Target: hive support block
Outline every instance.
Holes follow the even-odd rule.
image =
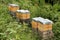
[[[46,31],[44,32],[38,31],[40,40],[55,40],[53,39],[54,35],[51,29],[50,31]]]

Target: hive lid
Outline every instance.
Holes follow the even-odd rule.
[[[31,18],[36,21],[40,20],[36,17],[37,18]]]
[[[30,13],[29,10],[17,10],[17,12],[24,13]]]
[[[37,21],[41,22],[43,24],[52,24],[53,22],[47,19],[41,19]]]
[[[44,19],[41,17],[35,17],[37,18],[33,18],[33,20],[38,21],[41,19]]]
[[[42,18],[43,17],[37,17],[32,19],[43,24],[53,24],[53,22],[51,20]]]
[[[47,24],[52,24],[54,23],[50,20],[48,19],[44,19],[47,21]]]
[[[9,6],[19,6],[16,4],[9,4]]]

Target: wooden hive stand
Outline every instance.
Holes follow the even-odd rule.
[[[23,24],[24,23],[29,23],[30,21],[30,12],[27,10],[17,10],[16,14],[16,18]]]
[[[8,8],[9,10],[10,15],[14,17],[16,17],[16,11],[19,10],[19,6],[16,4],[9,4]]]

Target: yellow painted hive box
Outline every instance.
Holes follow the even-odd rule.
[[[30,14],[28,10],[17,10],[16,16],[20,19],[26,20],[24,19],[30,19]]]
[[[36,17],[38,18],[33,18],[32,25],[33,28],[38,28],[39,31],[47,31],[52,30],[52,24],[53,22],[47,19],[46,19],[40,17]],[[34,20],[35,20],[35,21],[34,22]]]
[[[44,24],[38,23],[38,27],[39,31],[45,31],[52,30],[52,24]]]
[[[37,29],[38,27],[38,23],[36,21],[32,21],[32,28]]]
[[[9,11],[16,12],[16,10],[19,10],[19,6],[15,4],[10,4],[8,8],[9,8]]]
[[[32,23],[31,21],[32,27],[32,28],[36,28],[34,29],[38,28],[38,18],[36,17],[37,18],[32,18]]]
[[[21,14],[17,12],[16,11],[16,16],[19,20],[21,18]]]
[[[47,19],[41,19],[43,20],[39,20],[38,25],[39,32],[40,31],[47,31],[52,30],[52,21],[51,21]]]

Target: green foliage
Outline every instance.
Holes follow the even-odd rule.
[[[57,10],[56,11],[60,10],[60,5],[58,3],[53,6],[53,10]]]

